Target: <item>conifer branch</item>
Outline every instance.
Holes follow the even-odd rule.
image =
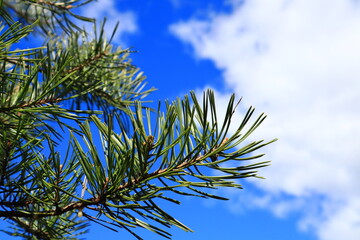
[[[214,91],[208,90],[200,98],[193,92],[173,102],[165,101],[165,107],[159,102],[157,109],[152,109],[142,99],[154,90],[145,88],[145,78],[136,66],[132,65],[129,55],[131,51],[116,47],[105,39],[104,24],[95,33],[95,39],[88,39],[88,35],[78,27],[78,21],[94,22],[89,18],[75,14],[74,9],[93,1],[89,0],[54,1],[50,0],[0,0],[2,19],[0,30],[1,59],[0,68],[0,218],[9,220],[13,223],[11,232],[1,229],[5,233],[31,239],[75,239],[87,229],[86,221],[92,221],[115,231],[119,228],[126,230],[136,238],[141,239],[131,228],[144,228],[166,238],[171,238],[168,227],[175,226],[186,231],[192,230],[173,217],[157,203],[158,199],[180,204],[182,195],[225,200],[224,197],[211,194],[212,190],[221,187],[241,188],[240,178],[257,177],[257,170],[268,165],[267,161],[257,162],[264,155],[255,153],[274,141],[249,141],[252,134],[266,118],[262,113],[252,121],[255,109],[250,107],[240,122],[232,121],[237,105],[234,94],[230,97],[224,116],[218,114]],[[23,42],[33,38],[34,34],[39,29],[48,37],[44,47],[17,50]],[[256,163],[247,164],[248,160]]]

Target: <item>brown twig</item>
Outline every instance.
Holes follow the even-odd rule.
[[[52,216],[58,216],[64,213],[77,209],[82,209],[87,206],[92,205],[96,205],[100,203],[102,199],[100,198],[91,198],[86,201],[81,201],[72,203],[64,207],[56,209],[57,210],[41,211],[27,211],[29,212],[23,211],[0,211],[0,217],[4,217],[9,218],[14,217],[35,218],[42,218]]]
[[[64,99],[60,98],[50,98],[48,99],[44,99],[34,102],[26,103],[22,103],[18,105],[14,106],[6,107],[1,107],[0,109],[0,113],[3,112],[9,111],[20,108],[29,108],[34,106],[43,105],[49,105],[60,102]]]
[[[140,177],[135,179],[130,182],[127,182],[121,185],[116,189],[118,190],[122,190],[130,186],[136,185],[137,184],[148,179],[153,177],[157,175],[160,175],[165,172],[171,170],[175,172],[177,172],[192,165],[197,162],[199,162],[203,160],[203,156],[201,156],[194,159],[187,161],[182,162],[182,163],[177,166],[173,168],[169,168],[159,169],[151,173],[146,174]]]
[[[151,173],[146,174],[129,182],[127,182],[121,185],[116,189],[118,190],[122,190],[130,186],[132,186],[155,176],[163,173],[170,170],[170,169],[176,172],[185,168],[189,167],[194,164],[198,162],[200,162],[204,160],[204,156],[202,155],[198,157],[187,161],[183,161],[182,163],[177,166],[173,168],[169,168],[159,169]],[[221,147],[227,143],[228,139],[229,138],[225,138],[220,145],[210,151],[211,152],[215,152]]]
[[[34,203],[34,201],[28,201],[12,202],[14,201],[10,202],[1,201],[0,204],[0,206],[7,207],[22,207],[27,206]]]
[[[102,52],[95,56],[89,59],[85,62],[80,65],[66,71],[67,74],[72,73],[72,72],[81,70],[87,66],[91,65],[92,63],[93,62],[103,57],[103,56],[107,56],[107,52],[105,51],[106,52]]]

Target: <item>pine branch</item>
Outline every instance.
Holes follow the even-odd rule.
[[[70,69],[66,70],[66,74],[71,74],[71,73],[83,70],[86,67],[92,65],[98,60],[105,56],[106,56],[109,54],[105,51],[104,51],[88,59],[84,62],[77,66],[73,67]]]
[[[32,0],[2,0],[3,4],[7,9],[7,11],[12,12],[23,22],[30,24],[34,23],[38,21],[38,25],[42,31],[45,35],[49,35],[49,33],[55,33],[60,27],[64,32],[68,34],[74,31],[83,31],[77,25],[74,19],[82,21],[90,22],[94,22],[94,19],[82,16],[75,14],[72,10],[93,1],[94,0],[84,0],[64,1],[60,1]],[[30,9],[32,6],[36,10],[32,12]]]
[[[66,3],[64,2],[60,2],[56,3],[43,0],[37,0],[36,3],[41,4],[47,5],[52,7],[61,9],[62,10],[66,10],[66,11],[73,8],[75,7],[71,5],[66,5]]]
[[[37,101],[25,103],[22,103],[18,105],[6,107],[0,107],[0,113],[5,112],[9,112],[15,109],[22,109],[27,108],[36,107],[44,105],[52,105],[56,103],[63,101],[63,99],[61,98],[49,98],[47,99],[42,99]]]
[[[171,236],[164,228],[176,226],[186,231],[191,230],[158,206],[156,200],[166,200],[177,204],[181,202],[175,197],[181,195],[225,200],[224,197],[213,195],[207,192],[220,187],[241,188],[238,178],[257,177],[257,169],[267,166],[269,162],[260,162],[244,165],[245,161],[256,160],[264,155],[253,153],[272,142],[255,141],[249,143],[248,138],[267,116],[262,114],[249,125],[254,110],[251,106],[241,122],[233,123],[232,119],[237,105],[234,94],[229,100],[224,119],[219,119],[214,93],[208,90],[199,102],[195,93],[173,102],[166,102],[165,107],[158,105],[158,109],[154,110],[142,105],[142,99],[154,89],[145,90],[144,76],[128,57],[130,51],[117,48],[105,39],[104,22],[98,32],[95,28],[95,38],[89,40],[88,35],[79,28],[76,20],[93,21],[73,13],[75,8],[88,3],[93,0],[54,1],[50,0],[0,0],[2,17],[6,21],[0,25],[0,56],[0,181],[0,217],[13,221],[16,226],[11,234],[26,238],[49,239],[69,239],[77,236],[73,234],[87,226],[78,218],[83,217],[116,231],[115,227],[126,229],[137,238],[142,239],[130,228],[141,227],[167,238]],[[16,50],[17,44],[36,29],[41,29],[49,38],[44,48]],[[92,115],[94,108],[102,110],[99,115]],[[230,132],[230,124],[235,124],[236,131]],[[19,22],[33,24],[23,28]],[[65,105],[70,104],[70,108],[60,107],[60,103]],[[68,139],[68,147],[65,152],[63,147]],[[13,24],[12,16],[19,21]]]
[[[145,182],[149,179],[153,179],[155,177],[157,178],[163,176],[165,172],[167,175],[171,175],[176,174],[184,169],[194,165],[199,162],[205,161],[204,160],[204,156],[200,156],[198,157],[190,160],[186,160],[182,162],[178,165],[174,167],[170,168],[167,168],[159,169],[151,173],[146,174],[142,176],[124,184],[121,185],[116,189],[120,191],[130,187],[135,187],[133,186],[141,182]],[[216,149],[212,150],[216,152]]]
[[[17,223],[20,227],[24,228],[27,232],[32,234],[38,238],[39,239],[46,240],[50,240],[52,239],[51,234],[47,233],[49,232],[44,232],[37,228],[35,228],[25,221],[15,216],[8,216],[9,219]]]

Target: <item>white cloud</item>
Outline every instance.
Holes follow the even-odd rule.
[[[273,161],[272,166],[261,170],[261,175],[266,176],[267,180],[253,182],[266,193],[266,200],[259,201],[258,206],[271,208],[279,216],[284,216],[290,211],[296,210],[302,212],[303,218],[299,220],[299,227],[304,230],[314,230],[320,240],[346,239],[355,240],[360,239],[360,109],[357,105],[360,101],[360,6],[357,1],[345,0],[326,1],[322,0],[275,0],[267,1],[253,0],[251,1],[233,1],[233,10],[230,14],[210,12],[207,20],[192,19],[171,25],[171,31],[183,41],[193,46],[195,57],[212,60],[223,73],[225,83],[240,96],[244,96],[244,101],[255,106],[258,110],[265,111],[269,116],[256,136],[268,139],[279,137],[279,141],[268,147],[267,152]],[[292,200],[282,199],[281,194],[292,196]]]
[[[119,21],[119,25],[116,33],[114,37],[114,42],[124,44],[124,35],[134,33],[138,31],[138,27],[136,21],[136,16],[134,12],[130,11],[123,12],[119,11],[116,7],[116,0],[99,0],[90,4],[89,4],[82,8],[82,15],[102,21],[105,17],[106,19],[105,31],[108,37],[111,36],[116,25]],[[84,27],[90,28],[91,32],[92,28],[89,24]]]

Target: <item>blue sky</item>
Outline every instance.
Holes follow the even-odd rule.
[[[159,89],[147,98],[151,100],[170,99],[186,94],[191,90],[202,91],[209,87],[216,91],[220,110],[223,102],[234,92],[239,97],[243,96],[245,106],[254,105],[259,113],[265,112],[269,117],[253,139],[281,139],[266,149],[266,159],[272,160],[272,165],[259,171],[267,180],[258,179],[243,181],[244,191],[225,189],[218,192],[232,199],[227,202],[197,199],[184,199],[181,206],[165,204],[165,208],[181,221],[193,229],[196,233],[186,233],[174,228],[170,230],[174,239],[216,240],[220,239],[283,240],[356,240],[360,239],[360,120],[360,110],[357,104],[360,100],[360,6],[357,0],[270,0],[266,1],[254,0],[153,0],[143,1],[121,0],[99,0],[82,11],[90,17],[107,17],[109,33],[116,22],[121,21],[116,43],[139,52],[132,55],[134,63],[142,69],[147,77],[148,86]],[[134,239],[126,232],[114,233],[104,228],[94,226],[86,236],[88,240],[103,239]],[[140,230],[141,236],[148,240],[160,239],[156,235]]]

